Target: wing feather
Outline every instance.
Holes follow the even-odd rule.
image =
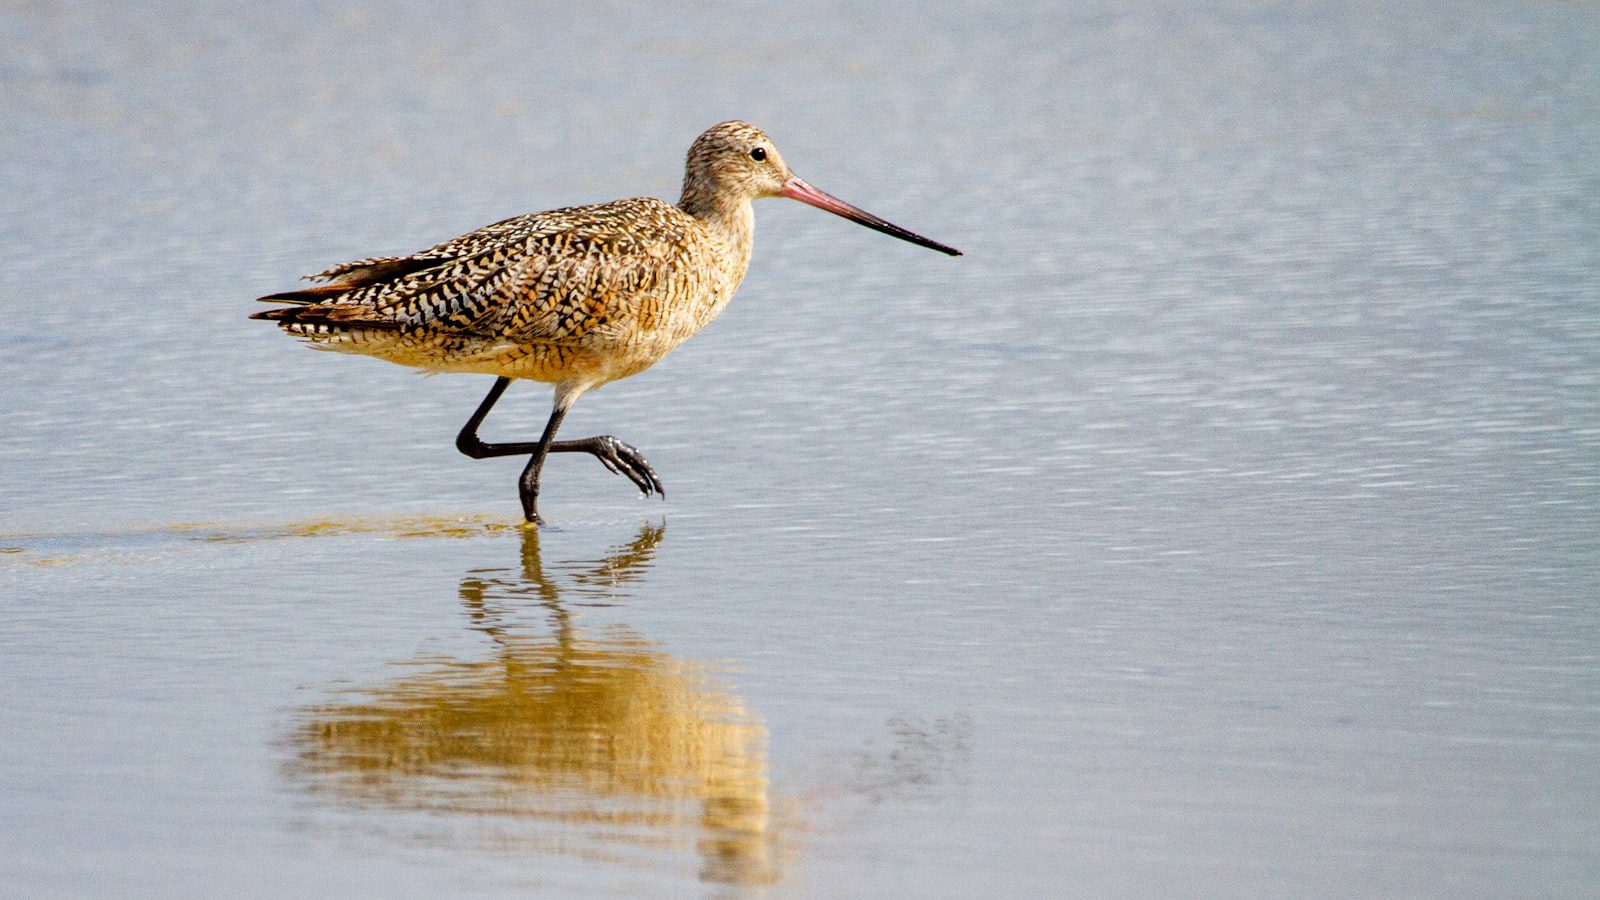
[[[411,334],[478,336],[527,343],[566,343],[612,323],[641,297],[665,290],[689,241],[687,215],[657,199],[642,198],[595,206],[563,209],[505,219],[409,256],[372,258],[339,265],[311,277],[329,283],[261,298],[303,305],[257,313],[254,318],[346,328],[367,328]]]

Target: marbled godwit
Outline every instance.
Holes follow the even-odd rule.
[[[635,448],[609,435],[556,442],[555,435],[571,403],[588,390],[647,369],[711,321],[726,306],[746,272],[753,241],[752,199],[782,196],[802,201],[892,236],[952,255],[961,252],[901,228],[810,186],[791,172],[765,132],[734,120],[710,128],[695,140],[687,156],[682,195],[677,207],[647,197],[522,215],[490,225],[410,256],[369,258],[336,266],[311,277],[325,284],[260,298],[295,305],[254,314],[321,349],[367,355],[431,371],[491,374],[498,379],[457,436],[457,449],[474,459],[525,454],[531,457],[518,482],[526,520],[539,524],[537,501],[542,463],[551,452],[592,453],[609,471],[629,478],[646,495],[665,492],[654,470]],[[554,383],[554,409],[538,442],[486,443],[476,435],[479,426],[513,378]]]

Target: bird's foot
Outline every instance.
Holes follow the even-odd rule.
[[[541,526],[546,523],[538,513],[537,508],[538,493],[536,473],[531,480],[525,473],[523,478],[519,482],[519,497],[524,513],[526,523],[533,526]]]
[[[524,495],[522,499],[526,524],[534,526],[541,526],[545,524],[545,520],[539,515],[536,509],[535,502]]]
[[[628,477],[646,497],[653,493],[665,498],[664,487],[654,470],[636,448],[610,435],[604,435],[584,440],[585,449],[597,458],[610,472]]]

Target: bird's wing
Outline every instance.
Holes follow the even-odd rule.
[[[286,322],[500,338],[526,343],[571,340],[611,321],[625,303],[659,290],[671,280],[688,238],[684,214],[662,202],[646,198],[518,216],[498,222],[407,257],[366,259],[334,267],[314,277],[329,283],[261,298],[302,305],[259,313],[256,317]]]

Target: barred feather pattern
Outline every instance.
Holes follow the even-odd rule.
[[[260,314],[319,348],[366,355],[432,371],[483,373],[551,382],[580,381],[587,388],[644,370],[709,323],[729,301],[747,269],[750,251],[749,231],[705,222],[657,199],[637,198],[606,204],[568,208],[510,218],[404,258],[371,258],[336,266],[314,276],[328,285],[263,299],[286,299],[305,294],[316,302]]]
[[[366,355],[431,371],[480,373],[557,383],[563,391],[582,391],[645,370],[709,323],[728,303],[747,270],[753,238],[752,198],[778,195],[789,172],[764,132],[744,122],[725,122],[699,135],[688,153],[682,197],[677,207],[648,197],[513,216],[405,257],[373,257],[340,264],[308,277],[316,286],[265,296],[262,301],[291,304],[256,314],[317,348]]]

